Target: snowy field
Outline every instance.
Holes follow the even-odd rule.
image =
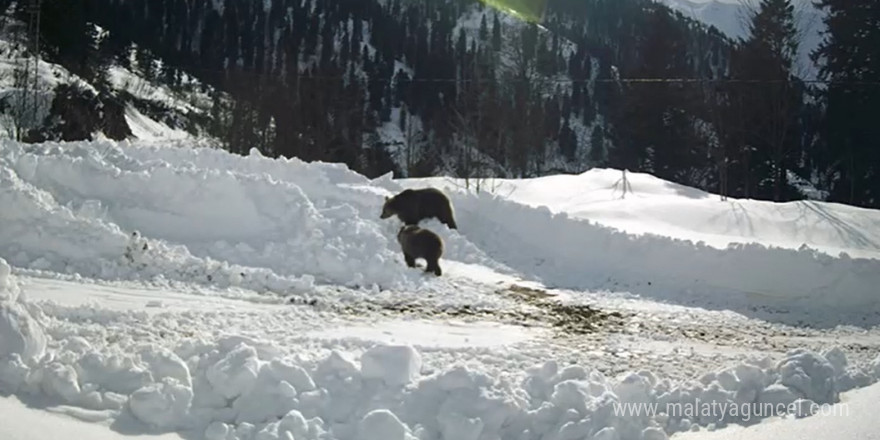
[[[219,150],[176,148],[169,142],[108,142],[26,145],[3,140],[0,144],[0,395],[0,409],[17,422],[0,425],[0,439],[57,438],[60,432],[111,439],[163,434],[162,439],[541,439],[781,438],[833,423],[810,409],[847,407],[851,438],[866,438],[867,402],[876,399],[880,368],[878,212],[824,203],[775,204],[741,200],[727,200],[643,175],[629,174],[630,191],[621,199],[617,170],[597,170],[581,175],[495,183],[492,192],[472,193],[453,180],[370,180],[339,165],[230,155]],[[460,229],[452,232],[435,220],[423,222],[447,242],[440,279],[406,267],[394,237],[400,222],[378,219],[384,197],[427,184],[448,188]],[[697,413],[647,412],[671,405],[697,405]],[[773,409],[746,416],[742,410]]]

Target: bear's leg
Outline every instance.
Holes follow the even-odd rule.
[[[432,272],[437,276],[441,276],[442,272],[442,271],[439,265],[439,261],[435,260],[431,261],[427,262],[426,272]]]
[[[416,267],[415,260],[415,258],[410,255],[406,253],[404,253],[404,258],[406,263],[408,267]]]
[[[442,212],[437,216],[438,220],[443,224],[444,224],[450,229],[457,229],[457,226],[454,220],[453,214],[450,212]]]

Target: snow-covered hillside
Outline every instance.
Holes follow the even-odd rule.
[[[717,28],[722,32],[735,39],[748,38],[749,32],[750,12],[754,10],[758,4],[757,0],[753,1],[747,0],[656,0],[687,16]],[[800,36],[796,74],[804,79],[816,79],[818,70],[811,60],[809,55],[820,45],[825,27],[823,21],[825,14],[822,10],[816,8],[811,0],[794,0],[795,20]]]
[[[425,181],[364,178],[341,165],[234,155],[215,149],[178,148],[183,142],[88,142],[27,145],[4,140],[0,144],[0,346],[0,391],[33,406],[104,425],[112,432],[127,435],[177,432],[192,439],[621,439],[665,438],[674,433],[750,423],[770,416],[744,418],[742,414],[636,414],[633,405],[717,403],[802,415],[811,406],[839,403],[842,393],[880,381],[880,309],[875,287],[880,279],[880,260],[831,255],[796,247],[803,236],[816,247],[871,255],[871,246],[856,246],[848,235],[835,235],[808,210],[803,221],[792,223],[766,203],[727,202],[646,176],[628,176],[633,192],[618,201],[611,187],[616,171],[600,170],[582,175],[500,183],[495,192],[475,194],[448,186],[460,229],[451,231],[434,219],[423,223],[446,240],[442,278],[406,267],[395,239],[399,221],[378,219],[384,198]],[[866,229],[876,224],[877,213],[818,203],[810,205]],[[751,244],[726,247],[693,243],[689,239],[708,235]],[[746,218],[761,218],[748,233],[718,226],[744,224]],[[0,426],[0,435],[19,439],[21,425]],[[638,228],[655,235],[633,235],[614,228]],[[796,224],[803,233],[771,235]],[[624,211],[633,214],[629,223],[613,223]]]
[[[169,86],[158,81],[146,80],[137,70],[141,67],[131,51],[130,69],[115,64],[108,66],[107,80],[114,96],[101,97],[125,108],[123,116],[133,139],[173,139],[194,141],[194,135],[182,128],[192,124],[191,118],[207,114],[211,104],[210,99],[198,90],[203,88],[197,79],[181,73],[181,87],[191,91],[186,94],[172,91]],[[98,93],[94,86],[62,66],[41,59],[36,69],[37,80],[30,79],[28,86],[32,89],[24,90],[15,78],[27,67],[33,70],[32,59],[28,60],[21,33],[25,25],[6,14],[0,24],[0,97],[6,106],[0,116],[0,138],[15,138],[16,130],[26,131],[43,127],[50,113],[57,86],[66,85],[92,93]],[[103,138],[105,134],[98,131],[90,134],[93,138]],[[153,69],[157,70],[162,61],[154,61]],[[34,106],[32,95],[37,97],[36,112]],[[56,137],[60,133],[49,133]],[[92,109],[78,109],[84,112]],[[22,106],[28,110],[18,110]],[[102,113],[94,108],[96,114]]]

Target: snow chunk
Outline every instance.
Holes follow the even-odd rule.
[[[129,407],[132,413],[136,418],[150,426],[160,429],[175,429],[179,423],[187,417],[193,396],[192,389],[181,384],[174,378],[166,377],[160,383],[156,383],[140,389],[132,394],[129,401]]]
[[[441,413],[438,417],[438,421],[440,422],[442,435],[444,439],[478,440],[484,428],[484,424],[480,418],[466,417],[458,413]]]
[[[80,379],[84,383],[92,383],[112,392],[127,395],[154,382],[152,374],[148,371],[136,365],[131,358],[118,356],[106,356],[95,351],[91,351],[81,356],[74,366]]]
[[[73,403],[77,401],[81,393],[81,390],[77,380],[77,375],[72,366],[58,362],[54,362],[46,366],[42,371],[42,388],[47,395],[61,397],[66,403]]]
[[[11,268],[4,258],[0,258],[0,299],[3,298],[2,294],[9,286],[11,280],[10,279]]]
[[[421,369],[421,356],[412,346],[376,345],[363,354],[361,360],[361,373],[364,378],[381,379],[389,386],[402,386],[414,380],[419,376]]]
[[[657,427],[648,427],[643,430],[641,434],[641,440],[667,440],[668,438],[667,434],[661,429]]]
[[[21,302],[12,302],[7,300],[0,302],[0,359],[4,358],[13,354],[18,354],[27,362],[34,362],[41,358],[46,351],[47,339],[42,328],[39,323]],[[37,306],[32,305],[35,309]]]
[[[786,407],[799,398],[790,388],[780,384],[774,384],[761,391],[758,397],[758,403],[764,405],[772,405],[773,408],[777,408]]]
[[[490,381],[485,375],[471,371],[462,365],[457,365],[438,376],[437,381],[440,388],[445,391],[451,391],[459,389],[472,389],[487,385]]]
[[[146,347],[140,350],[140,355],[142,360],[149,365],[151,371],[154,379],[158,380],[164,377],[170,377],[175,379],[185,386],[192,387],[192,381],[189,369],[186,363],[177,355],[171,351],[155,347]]]
[[[787,354],[786,358],[779,365],[780,377],[780,383],[799,393],[801,397],[809,399],[819,404],[834,403],[838,400],[838,394],[835,388],[835,369],[831,363],[820,354],[804,349],[795,349]]]
[[[822,355],[830,364],[834,368],[835,378],[842,376],[846,373],[846,369],[848,362],[845,354],[841,348],[837,346],[835,346],[822,353]]]
[[[619,440],[620,437],[614,427],[606,427],[597,432],[592,438],[594,440]]]
[[[245,345],[240,345],[215,364],[208,368],[205,374],[208,381],[217,392],[227,399],[233,399],[249,391],[257,380],[260,364],[255,348]]]
[[[14,353],[4,360],[0,358],[0,392],[16,393],[21,385],[25,383],[29,369],[18,353]]]
[[[296,399],[297,391],[291,384],[286,381],[278,379],[268,364],[264,364],[252,388],[234,401],[232,407],[237,412],[236,423],[246,422],[256,424],[268,422],[286,414],[294,408],[298,403]]]
[[[328,357],[319,364],[316,372],[321,378],[334,377],[342,379],[355,376],[359,374],[359,370],[355,363],[349,359],[339,351],[333,350]]]
[[[273,359],[267,366],[268,369],[278,381],[285,381],[291,385],[299,392],[313,391],[316,387],[315,383],[306,370],[299,366],[286,364],[279,359]]]
[[[294,439],[306,438],[309,432],[309,426],[304,416],[297,410],[291,410],[280,420],[279,427],[279,433],[283,435],[286,432],[290,433]]]
[[[204,434],[205,440],[226,440],[229,433],[230,433],[230,429],[229,425],[218,421],[214,421],[207,427]]]
[[[358,440],[406,440],[409,436],[408,428],[404,425],[396,415],[387,409],[377,409],[366,414],[360,422],[358,428]],[[460,437],[443,437],[446,438],[454,438],[458,439]]]

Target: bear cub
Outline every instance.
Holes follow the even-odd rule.
[[[406,225],[417,225],[421,220],[429,218],[436,218],[451,229],[458,229],[454,217],[454,212],[451,202],[443,192],[435,188],[414,189],[405,190],[391,198],[386,197],[380,218],[385,219],[395,215]]]
[[[399,231],[397,235],[397,239],[402,249],[406,263],[408,267],[416,267],[415,263],[416,259],[421,258],[425,259],[427,263],[426,272],[432,272],[437,276],[441,275],[442,271],[439,265],[439,260],[444,252],[444,245],[442,239],[435,232],[413,225],[404,225]]]

